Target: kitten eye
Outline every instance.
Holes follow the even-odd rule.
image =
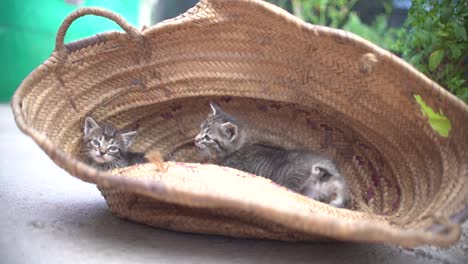
[[[90,142],[95,146],[98,147],[100,146],[100,142],[97,140],[95,139]]]
[[[203,140],[208,141],[212,140],[211,139],[208,135],[205,135],[203,138]]]
[[[117,152],[118,150],[118,148],[114,146],[112,146],[107,149],[111,152]]]

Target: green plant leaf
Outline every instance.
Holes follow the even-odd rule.
[[[416,54],[410,58],[409,62],[414,65],[414,64],[419,63],[420,63],[421,60],[423,55],[422,53],[418,53]]]
[[[438,49],[440,50],[437,50],[432,53],[431,54],[429,58],[429,70],[434,71],[440,64],[444,56],[444,50]]]
[[[451,54],[451,58],[454,59],[458,59],[461,55],[461,51],[462,47],[459,45],[451,45],[450,48]]]
[[[443,37],[449,37],[449,33],[445,31],[439,30],[437,33],[438,36]]]
[[[430,44],[431,40],[431,32],[420,29],[419,30],[415,30],[413,34],[414,34],[414,37],[418,44],[425,45]]]
[[[448,137],[452,126],[450,121],[440,110],[438,114],[430,107],[424,102],[420,95],[414,95],[416,102],[420,105],[422,113],[427,117],[430,125],[438,134],[444,137]]]
[[[467,34],[465,29],[464,26],[460,25],[454,25],[453,27],[455,35],[458,40],[461,40],[466,41],[467,39]]]

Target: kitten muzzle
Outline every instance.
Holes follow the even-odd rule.
[[[96,155],[94,159],[96,162],[101,163],[107,163],[107,162],[103,157],[102,155]]]
[[[198,147],[202,154],[204,159],[209,160],[211,160],[212,157],[210,149],[205,145],[198,143],[200,142],[195,142],[195,145]]]

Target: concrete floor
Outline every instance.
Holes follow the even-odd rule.
[[[180,233],[157,229],[119,219],[111,215],[103,199],[95,186],[75,179],[59,168],[48,158],[30,138],[22,134],[16,127],[9,106],[0,104],[0,262],[5,264],[18,263],[194,263],[365,263],[468,263],[468,223],[465,223],[463,237],[457,245],[445,250],[429,247],[423,247],[413,250],[408,250],[393,246],[349,243],[289,243],[273,241],[230,239],[231,238]]]

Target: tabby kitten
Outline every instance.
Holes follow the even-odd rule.
[[[336,207],[344,207],[347,201],[348,191],[344,178],[333,163],[328,159],[309,151],[303,150],[289,150],[250,142],[244,125],[235,118],[221,110],[217,105],[210,103],[212,111],[206,120],[202,121],[200,133],[195,137],[195,144],[210,161],[216,164],[241,170],[267,178],[294,191],[316,200],[324,202]]]
[[[128,149],[137,134],[137,131],[123,132],[109,124],[96,122],[93,118],[87,116],[84,126],[84,144],[83,153],[85,161],[90,165],[99,170],[109,170],[146,162],[147,161],[143,153],[137,153],[128,151]]]

